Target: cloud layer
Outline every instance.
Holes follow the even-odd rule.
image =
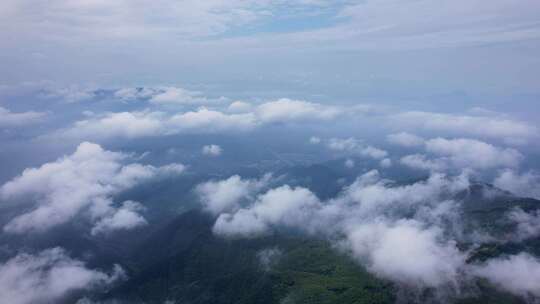
[[[291,229],[330,240],[338,248],[348,253],[375,275],[394,282],[410,291],[430,288],[443,294],[459,295],[466,284],[473,284],[475,279],[484,278],[510,292],[520,296],[537,296],[540,289],[534,283],[540,265],[536,259],[524,253],[514,256],[491,259],[483,263],[468,263],[468,250],[459,249],[458,243],[472,243],[481,244],[492,239],[486,231],[477,230],[474,234],[466,233],[461,210],[461,201],[455,199],[458,193],[468,191],[470,184],[467,175],[449,177],[434,173],[429,179],[408,185],[397,185],[380,177],[377,171],[371,171],[361,176],[338,196],[327,201],[321,201],[308,189],[284,185],[253,196],[250,202],[214,213],[218,215],[213,228],[215,234],[228,238],[253,238],[284,229]],[[526,226],[522,212],[509,217],[521,221],[522,228],[517,227],[516,234],[523,230],[538,232],[537,227]],[[223,181],[222,186],[227,187],[227,181]]]
[[[389,138],[392,143],[400,145],[422,147],[430,156],[423,154],[414,154],[405,156],[401,158],[400,162],[405,165],[412,168],[435,171],[471,169],[476,169],[483,170],[497,168],[517,168],[524,157],[517,149],[497,147],[493,145],[476,139],[460,138],[448,139],[440,137],[426,140],[411,134],[404,133],[397,135],[391,135]],[[413,146],[410,142],[414,142]]]
[[[125,278],[125,273],[119,265],[115,265],[110,274],[97,270],[88,269],[83,262],[69,257],[63,249],[59,247],[45,250],[33,255],[22,253],[0,264],[0,294],[2,294],[2,300],[8,303],[19,304],[53,303],[58,301],[69,292],[79,290],[91,290],[106,287],[118,280]]]
[[[28,168],[21,175],[6,183],[0,189],[0,197],[6,201],[30,202],[33,208],[15,217],[4,227],[4,231],[12,233],[22,233],[35,231],[40,232],[67,222],[82,213],[92,222],[96,223],[95,232],[116,229],[123,229],[133,227],[144,222],[136,213],[139,209],[137,204],[130,202],[125,203],[118,209],[114,207],[113,196],[118,193],[146,180],[162,175],[179,174],[184,170],[184,166],[179,164],[157,167],[135,163],[124,165],[123,162],[129,157],[125,154],[107,151],[97,144],[86,142],[79,145],[77,149],[73,154],[61,158],[54,162],[47,163],[38,168]]]
[[[115,138],[135,138],[153,136],[161,136],[185,133],[219,133],[248,131],[263,125],[282,123],[313,122],[331,120],[345,113],[343,109],[333,106],[329,106],[297,100],[285,99],[273,100],[253,107],[250,111],[238,113],[230,113],[216,109],[211,109],[203,107],[191,111],[171,113],[167,112],[146,110],[142,111],[106,113],[89,117],[89,118],[75,122],[73,126],[67,129],[57,132],[56,136],[66,137],[98,139]]]
[[[14,113],[9,110],[0,106],[0,128],[13,127],[17,127],[24,126],[37,123],[38,122],[43,121],[47,114],[42,112],[34,112],[34,111]]]

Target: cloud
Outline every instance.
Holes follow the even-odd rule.
[[[202,92],[189,90],[180,87],[168,86],[157,86],[155,87],[148,87],[122,88],[118,89],[114,92],[114,96],[124,101],[143,100],[155,105],[201,105],[214,104],[227,99],[223,97],[214,99],[204,96]]]
[[[496,177],[493,183],[498,188],[512,192],[512,193],[521,197],[528,197],[533,198],[540,199],[540,175],[534,172],[530,171],[523,174],[520,174],[510,169],[505,169]]]
[[[129,87],[125,88],[118,89],[113,93],[114,97],[118,98],[124,101],[129,101],[141,99],[148,99],[157,94],[157,89],[152,87],[142,87],[138,88]]]
[[[513,168],[517,167],[524,157],[519,151],[511,148],[501,148],[478,140],[465,138],[447,139],[438,137],[433,139],[425,140],[424,145],[425,150],[435,158],[430,158],[426,155],[420,154],[413,154],[402,157],[400,161],[403,164],[412,168],[435,171],[440,171],[452,169],[474,169]]]
[[[382,168],[388,168],[392,166],[392,160],[388,158],[384,158],[386,159],[382,159],[379,164]]]
[[[268,248],[261,250],[257,253],[257,257],[261,266],[263,270],[268,271],[279,262],[280,259],[282,258],[283,254],[282,250],[276,247],[272,247],[274,248]]]
[[[253,198],[243,206],[219,214],[213,228],[215,234],[229,238],[245,237],[250,238],[268,234],[280,229],[292,229],[312,235],[329,239],[339,248],[345,251],[375,275],[392,281],[409,291],[435,287],[435,293],[459,295],[464,284],[474,284],[474,278],[484,278],[503,289],[523,297],[540,296],[540,289],[535,283],[540,275],[540,261],[525,253],[507,257],[493,258],[481,263],[467,263],[469,251],[458,248],[458,243],[468,243],[479,244],[486,240],[480,231],[475,235],[466,232],[460,207],[463,202],[455,200],[457,194],[469,189],[469,180],[467,174],[449,178],[441,174],[432,174],[429,179],[408,185],[397,185],[380,177],[377,171],[370,171],[345,188],[340,195],[325,202],[320,201],[309,189],[291,187],[286,185],[271,189]],[[538,215],[525,213],[521,210],[515,210],[507,216],[518,224],[518,230],[528,233],[539,231],[535,224]]]
[[[194,1],[180,2],[166,0],[151,4],[135,4],[129,1],[118,1],[111,3],[104,1],[80,1],[76,2],[61,0],[55,0],[49,3],[28,8],[28,1],[8,1],[2,6],[6,11],[11,13],[3,16],[19,27],[18,33],[22,35],[34,35],[38,29],[54,32],[64,39],[75,39],[77,35],[84,35],[96,40],[149,38],[153,35],[161,38],[174,36],[181,40],[205,37],[221,34],[232,28],[255,22],[268,16],[270,12],[275,6],[292,8],[299,7],[314,6],[313,1],[303,1],[296,3],[287,4],[280,2],[231,0],[226,2],[212,0],[202,3]],[[39,23],[41,19],[47,17],[50,21],[46,24]],[[151,17],[158,11],[162,18],[156,19]]]
[[[200,92],[189,91],[181,88],[173,87],[169,87],[164,89],[164,91],[157,94],[152,97],[148,102],[155,104],[197,104],[204,103],[208,101],[206,98],[202,97],[202,93]]]
[[[250,130],[256,127],[257,123],[255,118],[251,113],[241,114],[227,114],[217,111],[202,108],[197,110],[176,114],[171,116],[163,112],[153,112],[149,111],[109,113],[76,122],[71,128],[58,131],[54,136],[73,138],[95,139],[95,140],[115,138],[134,138],[171,135],[182,133],[205,133],[228,132],[236,132]]]
[[[77,121],[72,128],[62,131],[61,135],[70,137],[85,138],[109,138],[118,137],[133,138],[151,136],[165,132],[161,119],[165,115],[160,112],[146,112],[130,112],[108,113],[98,117],[92,117],[85,120]]]
[[[258,126],[259,123],[256,118],[252,113],[234,114],[228,114],[218,111],[202,108],[197,110],[174,115],[165,123],[172,128],[170,133],[180,133],[184,132],[189,133],[208,133],[231,132],[245,131],[250,130]]]
[[[402,127],[418,129],[419,128],[429,131],[438,132],[446,132],[460,136],[467,135],[483,137],[502,140],[508,143],[514,143],[527,142],[538,136],[537,128],[533,126],[523,122],[500,117],[459,115],[439,113],[415,111],[404,112],[390,116],[390,121],[398,124]]]
[[[387,135],[387,141],[393,144],[405,147],[413,147],[422,146],[424,143],[424,139],[416,135],[404,132],[400,132],[402,133],[399,133]]]
[[[80,144],[74,153],[36,168],[30,168],[25,170],[18,176],[0,187],[0,196],[3,200],[24,201],[31,202],[33,208],[15,217],[4,226],[4,231],[12,233],[41,232],[69,221],[81,214],[86,216],[93,222],[101,227],[114,228],[126,228],[130,225],[117,224],[127,216],[134,220],[133,213],[137,210],[132,203],[126,203],[119,209],[113,207],[112,196],[139,183],[161,175],[179,174],[185,168],[179,164],[157,167],[135,163],[123,165],[128,156],[118,152],[107,151],[97,144],[85,142]]]
[[[88,269],[83,262],[70,258],[63,249],[58,247],[42,251],[35,255],[22,253],[8,260],[4,264],[0,264],[0,294],[2,294],[2,300],[8,303],[17,304],[54,303],[60,300],[71,291],[80,290],[91,290],[105,287],[125,277],[125,273],[119,265],[115,265],[113,271],[109,274],[96,270]]]
[[[67,87],[52,87],[46,88],[43,94],[44,98],[51,98],[60,99],[68,103],[75,103],[90,100],[96,97],[96,90],[92,88],[84,88],[76,86],[69,86]]]
[[[133,138],[153,136],[163,136],[184,133],[208,133],[239,132],[248,131],[264,125],[276,123],[310,122],[331,120],[345,112],[341,108],[302,101],[286,99],[281,99],[259,104],[249,112],[231,113],[210,109],[204,107],[191,111],[170,114],[166,112],[147,110],[143,111],[108,113],[92,116],[86,119],[75,122],[72,127],[56,132],[54,136],[82,138],[86,139]],[[366,151],[366,153],[378,153],[375,151]]]
[[[311,138],[310,136],[309,142],[312,144],[318,144],[322,141],[321,140],[319,137],[313,136]]]
[[[389,223],[383,220],[370,223],[356,225],[348,231],[347,238],[352,254],[368,265],[368,269],[380,276],[406,285],[436,287],[451,283],[457,283],[458,274],[465,261],[465,255],[458,250],[455,242],[441,242],[443,230],[435,228],[425,228],[422,222],[402,219],[394,223]]]
[[[276,225],[288,227],[295,227],[301,222],[309,222],[310,213],[321,204],[316,196],[308,190],[303,188],[292,188],[286,185],[278,188],[272,189],[265,193],[259,196],[252,206],[246,208],[242,208],[233,213],[224,213],[220,214],[215,223],[212,231],[218,235],[228,237],[253,237],[265,234],[270,233],[272,226]]]
[[[332,150],[336,151],[345,152],[345,153],[359,156],[368,157],[375,159],[381,159],[385,158],[388,154],[388,152],[384,150],[371,146],[362,144],[361,141],[351,137],[346,139],[334,138],[330,138],[327,143],[327,147]]]
[[[17,127],[24,126],[37,123],[43,121],[47,115],[47,113],[30,111],[28,112],[22,112],[16,113],[12,112],[6,108],[0,107],[0,128],[13,127]]]
[[[253,105],[247,102],[241,101],[234,101],[228,106],[227,111],[233,113],[244,113],[252,111]]]
[[[364,42],[358,43],[359,47],[376,49],[401,49],[434,48],[479,45],[491,42],[519,41],[528,37],[538,37],[537,27],[534,23],[537,13],[527,11],[530,7],[523,3],[515,3],[504,0],[495,0],[488,7],[481,1],[476,0],[471,2],[461,0],[453,2],[442,8],[430,1],[425,0],[410,2],[405,2],[397,0],[389,0],[384,2],[368,1],[357,3],[351,3],[340,11],[340,17],[350,18],[348,24],[344,25],[350,32],[348,38]],[[399,13],[405,10],[413,13],[405,15]],[[518,16],[523,15],[523,20]]]
[[[122,206],[113,211],[112,213],[100,219],[91,230],[92,235],[96,235],[102,233],[107,233],[112,231],[121,230],[127,230],[132,229],[136,227],[142,226],[147,224],[147,221],[138,213],[145,209],[141,204],[133,201],[125,201]]]
[[[338,107],[325,105],[303,101],[283,98],[275,101],[267,102],[257,106],[255,112],[261,122],[265,123],[286,122],[296,121],[331,120],[344,113],[343,110]]]
[[[516,167],[524,156],[516,150],[509,148],[499,148],[487,143],[478,140],[468,139],[454,139],[434,138],[426,141],[426,150],[431,153],[442,156],[448,157],[453,164],[458,167],[478,168],[483,169],[497,167]]]
[[[540,297],[540,287],[537,283],[540,279],[540,261],[536,258],[526,253],[520,253],[520,254],[488,260],[484,265],[476,267],[474,273],[478,276],[485,278],[502,289],[512,293],[526,298],[531,297]]]
[[[320,237],[325,237],[334,242],[338,248],[345,250],[372,272],[380,277],[392,280],[405,286],[422,288],[443,286],[456,288],[465,268],[466,253],[459,250],[456,245],[458,240],[463,241],[471,237],[461,232],[458,203],[450,198],[469,187],[468,177],[464,175],[453,178],[449,178],[439,174],[434,174],[427,180],[404,186],[398,186],[380,177],[377,171],[371,171],[361,176],[338,196],[322,203],[310,190],[302,188],[292,188],[286,185],[271,189],[253,199],[251,204],[232,211],[220,213],[212,230],[218,235],[229,238],[252,237],[268,234],[275,230],[284,229],[292,229]],[[396,252],[395,248],[403,249]]]
[[[9,36],[18,35],[15,42],[57,40],[67,44],[81,41],[83,36],[92,42],[131,41],[139,44],[143,41],[151,41],[156,45],[171,44],[171,40],[183,42],[203,38],[221,41],[224,35],[233,29],[248,25],[254,26],[256,32],[275,26],[280,19],[270,17],[291,13],[299,18],[309,15],[327,15],[339,21],[326,26],[298,30],[295,26],[283,33],[265,34],[265,39],[252,35],[231,40],[242,48],[248,47],[254,41],[259,43],[269,41],[274,45],[297,47],[303,44],[338,48],[383,49],[409,49],[463,46],[534,39],[539,36],[536,23],[538,7],[534,4],[509,2],[505,0],[497,0],[487,7],[480,0],[471,4],[463,0],[456,1],[442,8],[429,1],[416,1],[412,3],[391,0],[381,3],[374,1],[361,2],[339,1],[273,1],[241,0],[221,1],[211,0],[203,2],[166,0],[148,4],[133,3],[129,1],[116,1],[112,3],[101,1],[74,1],[56,0],[34,6],[27,0],[22,1],[6,0],[2,7],[2,18],[6,24],[12,24],[0,33]],[[55,34],[54,36],[38,37],[42,31]],[[183,43],[172,50],[182,51]],[[406,16],[401,15],[402,11],[414,12]],[[152,18],[157,12],[161,18]],[[45,19],[49,20],[45,25],[40,21]]]
[[[225,212],[230,212],[238,209],[242,200],[250,199],[259,191],[264,187],[266,187],[270,181],[271,177],[270,175],[266,175],[257,180],[253,179],[243,179],[237,175],[233,175],[227,179],[216,181],[209,181],[198,185],[195,190],[205,210],[215,215]]]
[[[423,170],[436,171],[444,171],[448,169],[448,165],[444,160],[440,159],[427,159],[426,155],[418,154],[409,155],[405,156],[400,159],[400,163],[411,168]]]
[[[523,240],[539,236],[540,234],[540,211],[538,210],[527,213],[522,209],[517,207],[512,210],[505,215],[510,221],[516,225],[516,231],[514,237],[518,240]]]
[[[221,155],[222,151],[222,149],[219,145],[215,145],[213,144],[211,145],[207,145],[203,146],[202,150],[202,154],[204,155],[213,156],[217,156]]]

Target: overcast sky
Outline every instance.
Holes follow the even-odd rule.
[[[455,1],[438,2],[425,0],[407,1],[390,0],[346,1],[306,0],[289,1],[275,0],[142,1],[56,0],[41,2],[23,0],[5,0],[0,5],[0,66],[4,72],[0,75],[0,83],[11,86],[27,82],[51,82],[64,85],[97,86],[176,84],[228,96],[249,97],[293,97],[303,99],[315,99],[329,103],[366,101],[404,105],[460,109],[472,105],[493,106],[527,114],[538,100],[540,60],[538,54],[540,31],[540,2],[531,0]],[[505,106],[511,102],[517,106]]]

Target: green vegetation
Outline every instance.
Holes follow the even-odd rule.
[[[393,303],[394,299],[391,285],[375,278],[344,255],[339,254],[324,242],[310,241],[304,241],[289,249],[281,260],[271,272],[274,278],[273,283],[276,298],[295,303]]]
[[[323,241],[309,240],[299,236],[270,236],[265,238],[246,240],[225,240],[215,237],[210,230],[212,220],[197,212],[188,212],[148,238],[125,264],[129,266],[130,279],[100,298],[105,299],[123,299],[133,303],[162,303],[167,300],[176,303],[232,303],[236,304],[273,303],[286,303],[290,301],[297,303],[393,303],[393,294],[391,285],[377,279],[367,272],[345,255],[339,253]],[[261,251],[270,248],[279,248],[281,255],[270,268],[263,267],[258,256]]]

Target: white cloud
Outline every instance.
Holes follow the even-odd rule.
[[[70,86],[68,87],[62,87],[58,88],[50,87],[45,89],[44,97],[49,98],[58,98],[68,103],[73,103],[85,101],[95,98],[96,94],[96,90],[92,88],[83,88],[76,86]]]
[[[454,139],[434,138],[426,141],[426,150],[431,153],[449,158],[450,161],[454,166],[462,168],[476,168],[483,169],[497,167],[516,167],[524,156],[516,150],[509,148],[499,148],[487,143],[478,140],[468,139]]]
[[[464,174],[452,179],[448,178],[441,174],[432,174],[429,179],[425,181],[403,186],[393,186],[391,181],[382,179],[377,170],[372,170],[358,178],[354,183],[350,185],[342,195],[341,200],[357,202],[357,205],[353,207],[358,216],[373,216],[382,213],[395,212],[399,214],[410,207],[422,205],[432,206],[438,204],[445,200],[451,194],[466,189],[469,185],[468,177]]]
[[[482,277],[508,291],[521,296],[539,296],[540,290],[535,282],[540,274],[540,265],[537,259],[525,254],[510,257],[487,260],[484,264],[466,264],[467,252],[458,249],[457,242],[481,242],[481,238],[465,233],[461,220],[459,202],[450,199],[469,187],[468,177],[464,175],[453,178],[434,173],[428,180],[404,186],[397,186],[381,178],[375,170],[358,178],[356,182],[345,188],[341,195],[326,202],[321,202],[307,189],[284,186],[273,189],[252,199],[252,204],[221,213],[217,219],[213,229],[216,234],[227,237],[254,237],[270,233],[273,229],[290,228],[319,236],[325,236],[334,241],[338,241],[338,247],[346,250],[370,271],[380,277],[391,280],[408,289],[431,287],[458,292],[463,284],[468,284],[471,277]],[[519,218],[521,224],[531,224],[529,214],[525,222],[522,213]]]
[[[441,132],[447,132],[457,136],[470,135],[504,140],[508,143],[525,142],[529,141],[538,135],[537,128],[533,126],[523,122],[500,117],[459,115],[428,112],[412,111],[396,114],[390,117],[391,122],[399,124],[403,127],[416,129],[421,128],[428,131]]]
[[[391,134],[387,136],[387,141],[393,144],[402,146],[407,147],[413,147],[422,146],[424,143],[424,139],[416,135],[404,132],[400,132],[402,133]]]
[[[388,168],[392,166],[392,160],[388,158],[384,158],[386,159],[382,159],[379,163],[379,165],[383,168]]]
[[[214,110],[202,107],[195,110],[173,114],[157,111],[144,111],[109,113],[91,116],[86,119],[78,121],[70,128],[59,131],[54,135],[80,138],[103,139],[120,137],[131,138],[150,136],[160,136],[183,133],[211,133],[248,131],[266,124],[276,123],[322,121],[331,120],[344,112],[341,108],[302,101],[286,99],[267,102],[259,105],[248,112],[231,113]],[[369,154],[380,152],[369,148],[365,152]]]
[[[511,148],[501,148],[478,140],[461,138],[453,139],[440,138],[425,140],[424,148],[427,152],[434,156],[433,158],[420,154],[407,155],[401,158],[401,163],[412,168],[435,171],[440,171],[452,169],[474,169],[513,168],[517,167],[524,157],[519,151]]]
[[[240,202],[243,200],[249,199],[269,183],[271,176],[267,175],[258,180],[252,179],[242,179],[237,174],[224,180],[214,181],[209,181],[198,185],[195,190],[199,197],[204,209],[215,215],[225,212],[231,212],[237,210],[240,206]]]
[[[456,284],[466,256],[457,249],[455,241],[447,238],[447,233],[456,238],[469,237],[454,233],[454,229],[459,230],[457,226],[448,227],[445,223],[452,222],[457,224],[459,218],[455,202],[445,199],[469,187],[467,176],[461,176],[451,179],[441,175],[433,175],[426,181],[404,186],[395,186],[389,181],[380,178],[376,171],[372,171],[358,178],[356,182],[345,188],[341,195],[326,202],[321,202],[307,189],[284,186],[270,190],[254,199],[252,204],[236,210],[221,213],[215,223],[213,230],[216,234],[227,237],[254,237],[270,233],[273,229],[290,228],[319,236],[326,236],[332,240],[338,240],[340,247],[346,249],[359,261],[367,266],[370,271],[382,277],[410,286],[428,287],[451,286]],[[405,213],[409,214],[409,219],[402,218]],[[406,248],[396,252],[395,248]]]
[[[163,112],[152,112],[148,111],[138,112],[129,112],[107,113],[100,116],[78,121],[70,128],[58,131],[54,136],[82,138],[98,140],[112,138],[134,138],[154,136],[162,136],[183,133],[201,133],[234,132],[250,130],[257,126],[257,122],[255,118],[251,113],[241,114],[228,114],[204,108],[197,109],[199,110],[181,113],[171,116]]]
[[[124,101],[128,101],[140,99],[147,99],[151,97],[156,94],[157,94],[157,89],[149,87],[144,87],[138,88],[129,87],[125,88],[118,89],[114,92],[114,96]]]
[[[512,210],[505,215],[510,221],[516,225],[516,231],[514,237],[519,240],[524,240],[529,238],[536,237],[540,235],[540,210],[532,211],[529,213],[525,212],[522,208],[517,207]]]
[[[71,128],[60,132],[61,136],[75,137],[80,138],[90,138],[95,139],[121,137],[132,138],[150,136],[157,134],[164,133],[164,126],[161,119],[163,118],[164,114],[160,112],[148,112],[130,112],[108,113],[98,117],[94,117],[76,122]]]
[[[351,151],[356,149],[361,145],[360,141],[356,139],[351,137],[346,139],[334,138],[329,139],[328,144],[327,144],[330,149],[338,151]]]
[[[206,97],[200,92],[194,91],[190,91],[182,88],[176,87],[165,87],[152,96],[149,100],[150,103],[158,105],[197,105],[213,103],[223,100],[223,98],[219,99],[210,99]]]
[[[159,174],[164,176],[169,175],[173,176],[176,175],[180,174],[184,172],[186,168],[187,167],[182,164],[178,163],[172,163],[170,164],[158,167]],[[144,155],[146,152],[142,154],[144,158]]]
[[[316,196],[306,189],[302,188],[292,188],[288,186],[283,186],[278,188],[272,189],[258,197],[255,203],[251,206],[240,209],[233,213],[222,213],[217,219],[212,230],[218,235],[229,237],[253,237],[265,234],[270,233],[272,226],[277,225],[288,227],[295,227],[300,223],[307,223],[310,219],[311,212],[321,204]]]
[[[344,163],[345,167],[351,169],[355,167],[355,163],[354,160],[350,159],[347,159]]]
[[[229,1],[225,2],[212,0],[204,3],[189,1],[185,2],[165,1],[148,5],[141,4],[137,5],[129,1],[117,1],[113,3],[105,1],[70,1],[57,0],[44,4],[29,9],[26,1],[18,2],[8,1],[12,13],[6,16],[19,27],[19,34],[33,35],[40,27],[44,30],[57,32],[61,37],[75,39],[77,34],[96,39],[132,39],[154,35],[160,36],[166,34],[184,38],[204,36],[222,33],[231,27],[237,26],[251,22],[264,16],[263,9],[268,5],[254,1]],[[161,19],[152,18],[152,13],[160,12]],[[40,19],[47,17],[50,21],[46,24],[39,23]]]
[[[321,140],[319,137],[313,136],[311,138],[310,136],[309,142],[312,144],[318,144],[322,141]]]
[[[6,108],[0,107],[0,128],[9,127],[14,127],[25,126],[30,124],[34,124],[42,121],[48,114],[41,112],[28,111],[30,112],[12,112]]]
[[[79,145],[76,151],[53,162],[47,163],[38,168],[25,169],[21,175],[6,183],[0,189],[0,197],[4,200],[25,201],[32,202],[33,208],[15,217],[4,226],[4,231],[14,233],[23,233],[33,231],[44,231],[53,227],[67,222],[81,214],[86,215],[92,222],[97,223],[103,219],[112,218],[101,223],[110,228],[121,227],[104,223],[115,220],[124,215],[129,203],[118,210],[113,207],[113,195],[151,178],[162,175],[178,174],[184,167],[178,164],[161,167],[156,167],[134,163],[125,165],[123,163],[127,157],[125,154],[107,151],[98,145],[86,142]],[[133,208],[128,208],[130,212],[136,212]]]
[[[297,100],[293,100],[284,98],[274,101],[264,103],[256,107],[255,112],[261,122],[265,123],[280,122],[303,121],[312,120],[330,120],[335,118],[339,115],[343,114],[343,110],[341,108],[333,106],[328,106],[320,104]]]
[[[19,1],[7,0],[2,3],[2,19],[6,25],[0,34],[11,36],[18,35],[16,42],[57,40],[64,43],[82,42],[83,37],[92,42],[131,41],[138,43],[150,41],[146,47],[156,46],[155,51],[164,51],[159,46],[164,44],[176,46],[171,52],[170,58],[182,51],[184,44],[174,45],[171,40],[183,42],[194,38],[211,37],[241,26],[264,23],[261,21],[275,21],[269,18],[291,11],[299,16],[332,13],[333,19],[339,20],[338,24],[315,29],[265,35],[264,39],[254,37],[233,39],[232,43],[244,48],[256,43],[266,47],[275,46],[322,45],[335,48],[386,49],[411,49],[470,45],[535,39],[539,36],[536,24],[538,7],[536,3],[495,0],[487,7],[482,1],[476,0],[472,3],[462,0],[454,1],[443,8],[429,1],[406,2],[389,0],[381,3],[377,1],[354,2],[346,1],[275,1],[241,0],[221,1],[217,0],[199,1],[178,1],[167,0],[151,3],[138,3],[122,0],[113,3],[104,1],[75,1],[56,0],[38,5],[27,0]],[[52,36],[40,37],[41,32],[56,33]],[[402,15],[403,10],[413,12],[407,16]],[[159,20],[152,17],[159,13]],[[46,19],[47,23],[40,22]]]
[[[495,186],[501,189],[509,191],[516,195],[523,197],[528,197],[533,198],[540,199],[540,175],[531,171],[521,174],[509,169],[507,169],[500,172],[493,182]]]
[[[374,159],[381,159],[385,158],[388,154],[388,152],[384,150],[371,146],[362,144],[361,141],[351,137],[346,139],[334,138],[329,139],[327,145],[329,149],[336,151],[343,152],[354,155],[373,158]]]
[[[271,268],[277,264],[283,255],[283,251],[276,247],[272,248],[268,248],[261,250],[257,253],[257,257],[262,267],[265,271],[269,271]]]
[[[2,301],[13,304],[50,303],[55,303],[70,292],[78,290],[90,290],[106,286],[120,279],[125,278],[125,273],[119,265],[115,265],[114,270],[109,274],[96,270],[87,269],[83,262],[69,257],[62,248],[51,248],[34,255],[28,254],[19,254],[0,265],[0,294],[2,294]]]
[[[360,150],[359,151],[360,155],[366,156],[370,157],[374,159],[382,159],[388,156],[388,152],[384,150],[371,146],[366,146],[366,147]]]
[[[221,155],[222,151],[222,149],[219,145],[215,145],[213,144],[211,145],[207,145],[203,146],[202,150],[202,154],[204,155],[213,156],[217,156]]]
[[[458,272],[465,262],[465,255],[458,250],[455,243],[449,242],[441,242],[443,232],[438,228],[425,229],[423,223],[413,220],[400,220],[394,223],[389,223],[385,221],[379,221],[363,224],[359,223],[348,232],[347,237],[352,254],[368,265],[368,269],[380,276],[406,285],[436,287],[456,282],[458,277]]]
[[[526,298],[531,296],[540,297],[540,287],[537,282],[540,280],[540,261],[536,258],[526,253],[520,253],[520,254],[488,260],[484,265],[476,267],[475,272],[476,275],[487,279],[494,284],[507,291]]]
[[[192,133],[209,133],[230,132],[234,132],[250,130],[258,126],[259,123],[256,118],[252,113],[234,114],[226,114],[222,112],[203,108],[197,110],[174,115],[165,123],[172,129],[167,133],[179,133],[183,132]]]
[[[538,30],[533,21],[538,18],[538,13],[527,11],[531,9],[538,9],[536,2],[532,7],[526,3],[518,3],[506,0],[500,0],[492,1],[488,7],[480,0],[469,1],[457,0],[442,7],[430,1],[424,0],[409,2],[396,0],[352,2],[339,13],[341,17],[350,18],[349,22],[340,27],[340,31],[333,32],[335,36],[339,33],[356,42],[357,47],[372,49],[407,49],[452,47],[482,45],[487,43],[516,41],[539,36]],[[404,11],[413,12],[406,15],[400,13]],[[335,43],[344,37],[334,38]]]
[[[127,230],[132,229],[136,227],[142,226],[147,224],[147,221],[138,213],[145,209],[141,204],[133,201],[125,201],[122,206],[116,209],[108,215],[100,219],[91,230],[92,235],[96,235],[102,233],[108,233],[112,231],[121,230]]]
[[[252,111],[253,106],[250,103],[242,101],[234,101],[228,106],[227,111],[233,113],[244,113]]]
[[[409,155],[405,156],[400,159],[400,163],[411,168],[416,169],[434,171],[443,171],[448,169],[447,164],[444,160],[440,159],[427,159],[426,155],[418,154]]]

